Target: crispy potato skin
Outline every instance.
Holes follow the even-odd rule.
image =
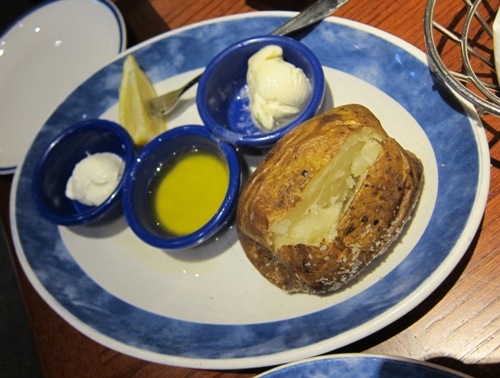
[[[386,134],[377,118],[367,109],[360,105],[347,105],[331,110],[308,121],[291,131],[272,148],[244,186],[239,200],[236,218],[238,237],[245,253],[257,270],[273,284],[290,293],[299,292],[322,294],[337,290],[343,286],[378,256],[384,253],[397,238],[419,198],[423,182],[423,170],[421,162],[410,152],[405,150],[393,139]],[[275,220],[279,219],[301,199],[301,194],[308,183],[338,152],[349,135],[362,127],[370,127],[383,135],[382,150],[350,204],[337,225],[338,234],[333,241],[316,246],[304,244],[286,245],[276,248],[269,236],[269,225]]]

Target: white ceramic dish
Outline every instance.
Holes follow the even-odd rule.
[[[81,82],[126,48],[126,34],[124,21],[119,11],[114,4],[107,0],[59,0],[46,2],[35,8],[12,25],[6,33],[0,37],[0,133],[0,174],[11,174],[22,160],[37,133],[54,110]]]
[[[35,288],[53,309],[82,333],[111,348],[139,358],[172,365],[216,369],[237,369],[280,364],[322,354],[353,342],[379,330],[407,313],[437,288],[461,259],[475,234],[485,208],[489,183],[489,151],[484,131],[476,114],[461,107],[455,98],[437,90],[429,71],[424,53],[395,37],[365,25],[331,17],[301,39],[322,61],[329,88],[327,103],[338,105],[355,102],[367,106],[379,117],[389,134],[422,159],[425,172],[425,187],[413,220],[388,257],[379,261],[357,281],[345,289],[331,296],[287,295],[261,277],[244,256],[233,229],[207,245],[179,253],[158,250],[143,244],[121,220],[104,228],[63,228],[44,222],[36,212],[30,192],[30,182],[34,164],[51,139],[62,129],[86,117],[98,117],[116,120],[118,116],[117,97],[125,54],[133,53],[161,92],[175,87],[196,75],[215,53],[237,40],[253,35],[256,30],[271,31],[293,14],[288,12],[264,12],[217,19],[170,32],[131,49],[92,76],[58,107],[39,133],[14,178],[11,200],[11,221],[16,250],[24,270]],[[192,88],[169,119],[169,127],[200,122],[195,103],[196,88]],[[248,165],[254,166],[260,157],[245,155]]]
[[[339,354],[308,359],[303,361],[287,364],[283,366],[275,368],[256,377],[257,378],[285,378],[292,377],[296,378],[327,377],[356,378],[400,378],[404,377],[421,378],[473,378],[457,371],[428,362],[418,361],[411,359],[398,357],[366,354]]]

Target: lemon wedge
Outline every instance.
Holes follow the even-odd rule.
[[[157,96],[156,91],[149,78],[139,65],[133,55],[128,55],[124,62],[122,78],[119,93],[119,122],[129,133],[137,146],[143,146],[167,129],[165,118],[149,114],[147,102],[152,98]]]

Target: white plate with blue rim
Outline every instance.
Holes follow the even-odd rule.
[[[33,140],[38,132],[58,105],[81,83],[97,70],[101,68],[126,48],[126,32],[123,18],[116,6],[109,0],[55,0],[44,2],[35,7],[15,22],[10,27],[0,38],[0,140],[0,174],[11,174],[22,161]]]
[[[277,365],[326,353],[356,341],[379,330],[398,319],[415,307],[438,287],[462,258],[477,231],[486,204],[489,182],[489,152],[485,134],[477,114],[436,85],[431,76],[424,53],[392,35],[359,23],[332,17],[297,37],[316,53],[323,65],[329,88],[326,104],[360,103],[373,111],[390,135],[422,159],[425,174],[423,193],[411,223],[388,255],[374,263],[360,278],[337,293],[328,296],[288,295],[265,280],[246,259],[233,228],[208,244],[180,253],[155,249],[141,242],[121,219],[106,227],[58,227],[43,220],[36,211],[31,195],[30,181],[36,161],[51,139],[63,129],[87,117],[98,117],[117,121],[118,115],[117,103],[123,60],[127,54],[133,54],[161,92],[178,86],[199,73],[215,53],[237,40],[274,29],[294,14],[289,12],[258,12],[212,20],[168,32],[125,52],[82,84],[54,111],[37,136],[14,178],[11,200],[11,221],[16,251],[26,275],[44,300],[71,325],[95,341],[120,352],[154,362],[204,369],[237,369]],[[196,88],[192,88],[168,120],[169,127],[201,122],[195,104]],[[259,159],[245,154],[248,164],[253,167]]]
[[[431,363],[407,358],[367,354],[338,354],[313,358],[284,365],[270,370],[257,376],[257,378],[281,378],[296,377],[294,378],[325,377],[360,378],[399,378],[403,377],[422,378],[472,378],[460,372]]]

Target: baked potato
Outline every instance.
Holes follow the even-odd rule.
[[[360,105],[353,104],[335,108],[299,125],[276,143],[246,182],[239,199],[236,218],[238,238],[246,255],[258,271],[273,284],[290,293],[301,292],[319,294],[328,293],[339,289],[357,275],[378,256],[384,253],[397,238],[411,214],[420,195],[423,182],[423,168],[419,159],[412,153],[404,149],[384,131],[379,121],[370,110]]]

